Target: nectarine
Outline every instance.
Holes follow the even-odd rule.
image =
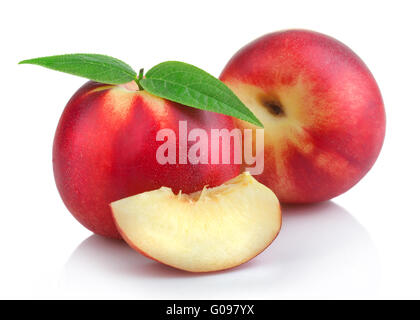
[[[281,211],[278,199],[272,191],[257,181],[248,173],[244,173],[220,186],[210,189],[205,188],[201,191],[189,195],[181,193],[175,195],[171,189],[163,187],[159,189],[130,197],[111,203],[112,212],[121,235],[131,247],[143,254],[162,263],[184,270],[194,272],[205,272],[223,270],[237,266],[248,261],[264,250],[275,238],[280,230],[281,224]]]
[[[383,102],[377,83],[368,68],[354,52],[342,43],[328,36],[316,32],[300,30],[290,30],[266,35],[250,43],[236,53],[220,75],[220,79],[231,88],[264,125],[265,131],[265,154],[257,155],[264,158],[264,173],[255,177],[275,192],[281,202],[304,203],[328,200],[346,191],[358,182],[372,167],[379,154],[383,143],[385,131],[385,114]],[[244,127],[252,126],[238,119],[238,125]]]
[[[233,117],[188,107],[157,97],[145,91],[139,91],[135,82],[124,85],[106,85],[90,81],[75,93],[67,105],[59,122],[55,137],[53,151],[53,164],[56,183],[61,196],[69,211],[88,229],[98,234],[116,238],[120,237],[113,221],[109,204],[116,200],[165,186],[171,188],[175,192],[182,191],[188,193],[200,190],[206,185],[211,186],[219,185],[240,173],[240,164],[213,164],[159,164],[156,158],[157,149],[163,143],[156,140],[158,131],[163,128],[177,132],[179,121],[187,121],[189,130],[196,128],[205,129],[210,136],[210,129],[233,129]],[[220,150],[219,154],[223,154],[227,150]],[[225,147],[220,143],[220,148]]]

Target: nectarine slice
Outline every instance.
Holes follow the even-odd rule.
[[[194,272],[205,272],[222,270],[237,266],[250,260],[264,250],[276,238],[281,226],[281,211],[278,199],[270,189],[258,182],[248,173],[244,173],[217,187],[190,194],[174,194],[170,188],[163,187],[153,191],[143,193],[111,203],[111,207],[117,227],[121,235],[131,247],[147,256],[160,262],[179,269]]]

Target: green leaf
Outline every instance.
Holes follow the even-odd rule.
[[[32,64],[41,66],[55,70],[87,78],[94,81],[109,84],[121,84],[136,80],[136,72],[127,64],[115,58],[109,56],[97,54],[67,54],[24,60],[18,63],[21,64]]]
[[[158,64],[147,72],[145,78],[140,80],[140,85],[147,91],[155,95],[192,107],[224,114],[232,116],[262,127],[262,124],[255,116],[239,99],[223,82],[204,71],[196,67],[186,63],[174,61],[169,61]]]

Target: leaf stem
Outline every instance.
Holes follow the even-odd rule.
[[[141,91],[145,89],[141,86],[140,81],[142,78],[143,80],[144,68],[141,68],[138,75],[135,80],[135,81],[139,88],[139,91]]]

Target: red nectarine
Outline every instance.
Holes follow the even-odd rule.
[[[112,218],[109,203],[133,195],[165,186],[173,189],[174,192],[182,191],[188,193],[200,190],[206,185],[217,186],[237,175],[240,171],[240,165],[230,164],[159,164],[156,158],[156,152],[162,142],[156,141],[157,132],[162,128],[171,129],[177,132],[179,121],[187,121],[189,130],[200,128],[206,130],[210,136],[210,129],[233,129],[233,117],[188,107],[157,97],[145,91],[139,91],[134,82],[126,85],[106,85],[90,81],[76,92],[67,105],[59,122],[55,137],[53,151],[53,164],[56,183],[64,203],[77,220],[90,230],[98,234],[116,238],[120,237]]]
[[[281,202],[304,203],[327,200],[344,192],[357,183],[371,168],[378,156],[383,143],[385,131],[385,114],[382,97],[376,82],[368,68],[354,52],[342,43],[328,36],[316,32],[300,30],[290,30],[266,35],[250,43],[233,56],[221,74],[220,79],[231,88],[264,125],[265,131],[265,150],[264,159],[264,173],[255,177],[275,192]],[[250,127],[248,123],[238,120],[239,126]]]

